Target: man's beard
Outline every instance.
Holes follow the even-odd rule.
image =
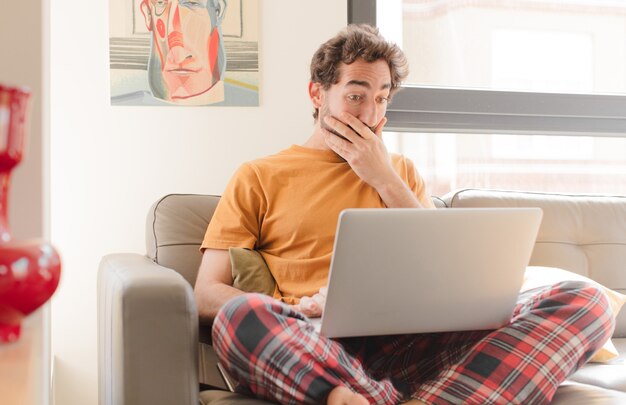
[[[324,119],[327,115],[328,116],[334,117],[329,113],[329,109],[327,103],[324,103],[320,109],[319,111],[318,118],[319,119],[321,128],[322,128],[343,139],[347,140],[344,136],[340,134],[326,123]]]

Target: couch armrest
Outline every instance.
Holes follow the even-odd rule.
[[[188,282],[175,271],[158,265],[146,257],[138,254],[112,254],[104,257],[100,263],[97,288],[98,300],[99,405],[198,405],[198,317],[192,289]]]

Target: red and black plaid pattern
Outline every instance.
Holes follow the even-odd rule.
[[[238,381],[242,392],[286,404],[323,403],[330,390],[341,383],[362,394],[373,404],[394,404],[411,396],[429,404],[543,404],[549,402],[560,383],[589,359],[611,335],[614,325],[608,310],[607,298],[599,288],[580,282],[566,282],[529,291],[521,294],[511,323],[499,330],[354,338],[331,340],[317,334],[304,316],[285,305],[265,296],[250,294],[236,298],[225,305],[217,316],[213,330],[213,343],[220,359]]]
[[[390,404],[398,403],[400,396],[389,380],[376,381],[369,377],[357,358],[348,354],[341,344],[318,334],[306,317],[285,304],[266,296],[258,294],[248,294],[231,299],[218,313],[213,326],[213,346],[221,362],[238,382],[237,391],[284,404],[324,404],[330,391],[338,385],[345,385],[369,398],[371,403]]]

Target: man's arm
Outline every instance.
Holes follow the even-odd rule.
[[[394,176],[390,176],[389,180],[376,187],[374,187],[388,208],[425,208],[413,193],[407,185],[397,173],[393,171]]]
[[[389,155],[382,140],[382,128],[386,122],[386,118],[382,119],[373,131],[364,124],[357,118],[347,113],[343,113],[339,116],[344,122],[329,116],[325,117],[325,123],[347,139],[341,138],[322,128],[327,145],[346,160],[358,176],[376,190],[385,204],[389,208],[424,208],[419,200],[393,168],[390,161]]]
[[[244,292],[232,287],[233,283],[230,258],[228,250],[212,249],[206,249],[203,254],[202,261],[199,268],[198,274],[194,288],[194,293],[198,308],[199,317],[201,323],[208,323],[212,322],[221,306],[230,299]]]

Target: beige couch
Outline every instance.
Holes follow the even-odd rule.
[[[215,357],[209,345],[209,329],[199,326],[192,289],[200,259],[198,248],[218,200],[216,196],[192,195],[168,195],[155,203],[149,212],[146,231],[147,255],[129,253],[108,255],[102,259],[99,271],[98,294],[99,405],[174,405],[219,404],[262,404],[267,402],[248,399],[223,391],[225,387],[215,365]],[[531,260],[531,265],[560,267],[589,277],[613,289],[626,293],[626,197],[589,196],[479,190],[462,190],[434,200],[439,207],[536,206],[543,208],[544,217]],[[613,341],[623,355],[607,364],[589,364],[570,377],[557,391],[553,404],[626,404],[626,309],[619,314]]]

